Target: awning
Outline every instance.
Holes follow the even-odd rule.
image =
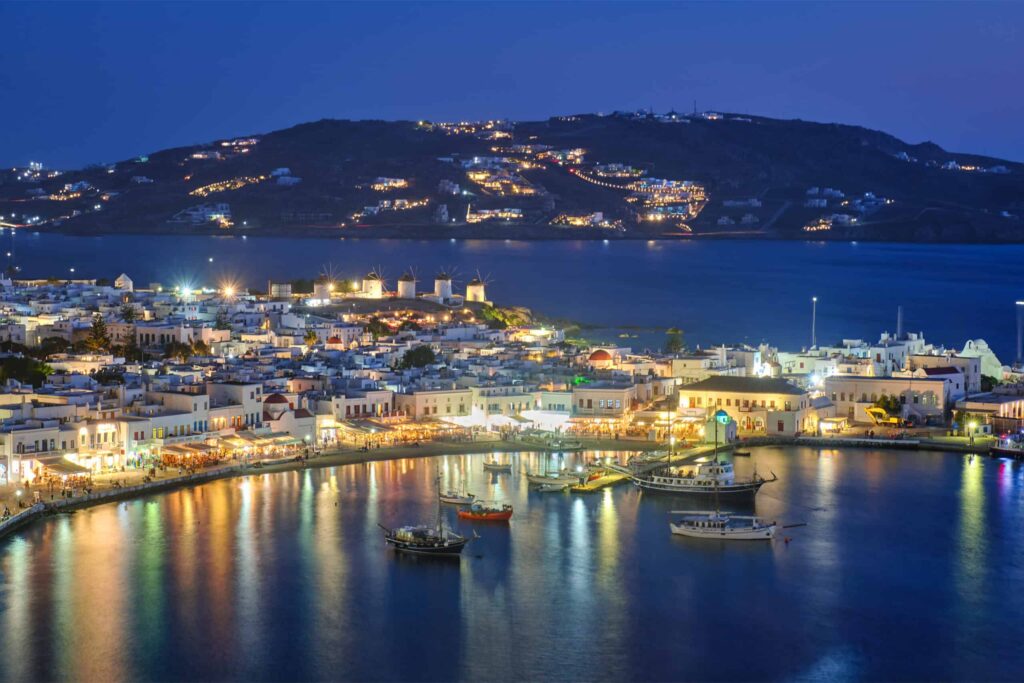
[[[44,467],[60,475],[67,475],[86,474],[90,472],[89,469],[62,457],[51,462],[44,463]]]

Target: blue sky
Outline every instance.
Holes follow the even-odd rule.
[[[653,107],[657,110],[701,108],[856,124],[887,131],[912,142],[931,140],[951,150],[1024,160],[1024,89],[1020,86],[1024,55],[1024,3],[669,3],[532,2],[510,3],[50,3],[0,2],[3,45],[0,54],[0,131],[0,164],[23,164],[32,158],[57,167],[116,160],[171,146],[239,134],[261,132],[321,118],[443,119],[497,117],[531,119],[564,113]]]

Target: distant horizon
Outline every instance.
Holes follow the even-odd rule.
[[[207,3],[6,3],[0,4],[0,22],[6,29],[0,81],[7,106],[0,113],[0,130],[4,130],[3,164],[22,166],[33,160],[54,168],[73,168],[221,138],[270,131],[324,118],[400,120],[486,119],[540,120],[557,114],[620,109],[690,110],[695,99],[699,109],[750,112],[773,118],[842,123],[883,131],[912,144],[931,141],[949,151],[1024,162],[1024,137],[1017,132],[1024,113],[1024,91],[1013,87],[1024,59],[1024,3],[714,3]]]

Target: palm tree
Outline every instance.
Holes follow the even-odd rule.
[[[318,337],[314,329],[308,328],[304,335],[304,342],[307,348],[311,349],[318,341]]]

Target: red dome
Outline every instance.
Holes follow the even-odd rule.
[[[282,395],[278,393],[275,393],[268,396],[264,401],[265,404],[288,404],[288,400]]]
[[[602,349],[598,349],[592,353],[589,357],[589,362],[602,361],[611,361],[613,356],[607,351]]]
[[[335,336],[331,336],[333,337],[328,338],[327,343],[330,344],[339,344],[341,343],[341,339]]]

